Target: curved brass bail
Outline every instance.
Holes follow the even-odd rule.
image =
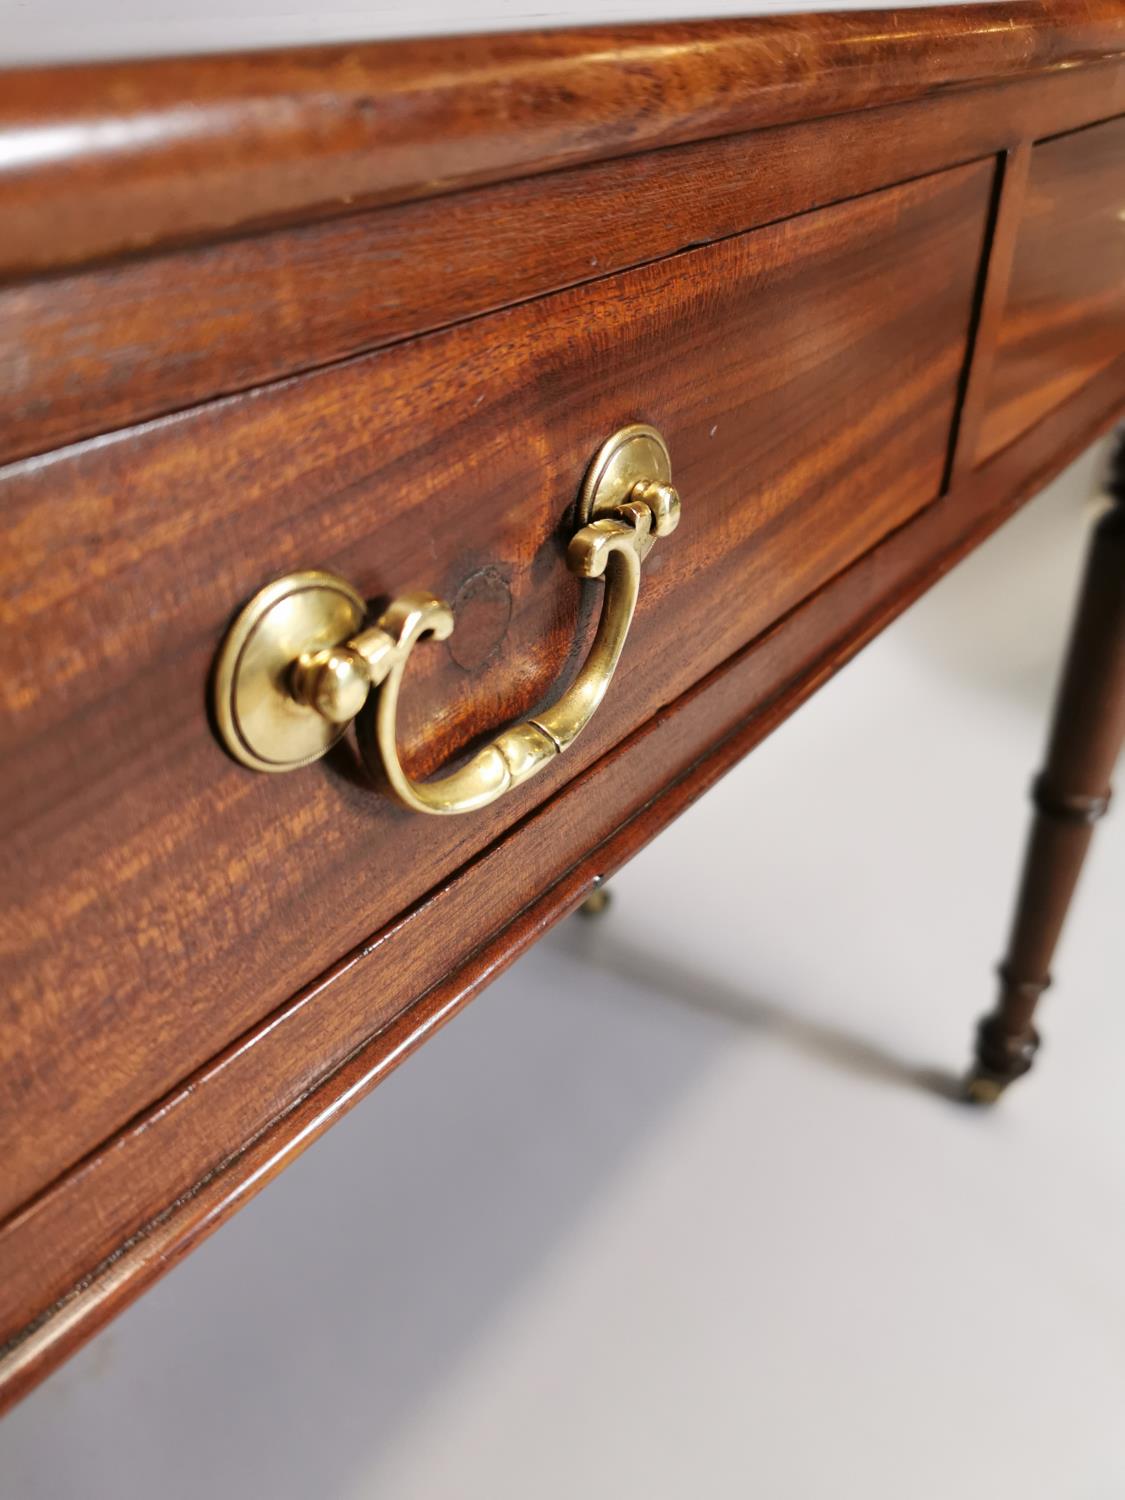
[[[576,739],[603,700],[623,650],[639,592],[641,560],[650,547],[654,517],[649,507],[639,502],[626,505],[619,514],[594,521],[575,534],[567,551],[568,567],[581,576],[605,579],[606,592],[595,638],[576,680],[548,710],[507,728],[455,771],[427,781],[414,781],[403,769],[397,748],[397,710],[400,690],[413,646],[426,635],[447,636],[453,620],[447,606],[432,598],[408,595],[394,602],[374,627],[391,641],[387,672],[373,701],[357,722],[358,741],[365,763],[372,774],[382,773],[399,800],[416,811],[440,815],[470,812],[483,807],[535,775]]]
[[[428,592],[398,596],[371,627],[356,631],[364,613],[361,599],[345,581],[324,573],[293,574],[263,589],[240,614],[229,632],[216,665],[216,717],[227,748],[246,764],[265,770],[292,769],[324,754],[356,714],[358,743],[369,771],[382,774],[397,799],[416,811],[441,815],[469,812],[485,806],[535,775],[576,739],[602,702],[622,654],[639,594],[641,566],[657,537],[671,533],[679,522],[680,501],[672,485],[667,449],[656,430],[639,424],[621,430],[602,447],[589,470],[579,504],[580,525],[567,547],[567,565],[578,577],[604,580],[605,593],[594,641],[574,682],[549,709],[504,730],[459,768],[425,781],[414,781],[403,768],[397,746],[398,701],[411,653],[423,638],[447,639],[455,624],[449,606]]]

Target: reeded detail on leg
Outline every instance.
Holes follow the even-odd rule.
[[[1002,983],[1002,1003],[1010,999],[1020,999],[1034,1003],[1045,990],[1051,985],[1052,981],[1049,974],[1039,979],[1020,977],[1013,972],[1008,964],[1001,962],[996,969]]]
[[[1031,796],[1034,807],[1043,816],[1070,823],[1085,824],[1094,824],[1107,812],[1111,798],[1110,792],[1103,795],[1086,795],[1079,793],[1062,793],[1048,785],[1045,773],[1041,773],[1033,782]]]

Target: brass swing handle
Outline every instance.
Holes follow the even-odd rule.
[[[243,762],[268,771],[294,768],[322,755],[356,716],[359,745],[369,771],[382,771],[393,793],[408,807],[430,814],[466,813],[485,806],[536,774],[574,741],[602,702],[621,656],[637,602],[642,564],[657,538],[673,532],[680,518],[680,500],[671,484],[668,451],[656,430],[638,424],[620,431],[603,446],[588,473],[579,507],[580,524],[567,547],[567,566],[581,578],[604,579],[605,593],[595,638],[576,680],[548,710],[506,729],[458,769],[428,781],[415,781],[404,771],[398,753],[396,727],[399,694],[412,651],[422,638],[447,639],[455,626],[450,606],[425,592],[398,596],[372,626],[348,633],[343,624],[364,618],[363,602],[344,580],[320,573],[293,574],[262,591],[238,617],[223,646],[216,669],[216,714],[226,746]]]

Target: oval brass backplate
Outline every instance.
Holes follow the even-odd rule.
[[[260,591],[238,615],[224,642],[215,666],[214,694],[215,710],[224,744],[239,761],[256,770],[280,772],[306,765],[323,755],[346,731],[347,725],[332,724],[313,708],[295,701],[288,681],[295,661],[303,654],[342,644],[362,628],[366,612],[364,601],[346,581],[326,572],[308,571],[288,575]]]
[[[613,510],[628,500],[637,484],[646,480],[670,485],[672,471],[669,451],[660,433],[647,424],[635,423],[618,430],[599,450],[587,472],[578,503],[576,517],[579,528]]]

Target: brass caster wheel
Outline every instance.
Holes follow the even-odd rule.
[[[993,1075],[979,1071],[973,1071],[964,1081],[964,1098],[968,1103],[978,1106],[994,1105],[1005,1091],[1007,1082]]]
[[[587,896],[578,909],[579,913],[588,918],[600,917],[607,912],[612,903],[612,896],[609,890],[604,886],[599,885]]]

